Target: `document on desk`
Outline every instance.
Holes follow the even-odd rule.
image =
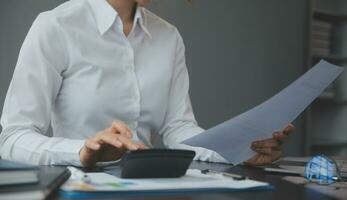
[[[200,170],[194,169],[189,169],[184,177],[176,178],[164,178],[142,179],[125,179],[104,173],[86,173],[90,179],[90,182],[83,182],[80,180],[70,178],[61,188],[61,195],[67,198],[88,198],[91,194],[94,197],[99,197],[96,195],[109,194],[134,194],[163,192],[184,192],[205,190],[212,191],[224,191],[253,189],[270,189],[273,187],[267,183],[247,179],[238,181],[221,175],[216,175],[202,174]]]
[[[342,73],[343,68],[331,64],[325,61],[321,61],[291,84],[271,98],[263,103],[233,118],[210,129],[203,133],[183,141],[184,144],[210,149],[218,153],[231,163],[238,164],[249,159],[256,154],[250,148],[253,141],[271,138],[273,132],[282,130],[298,116],[315,99]]]

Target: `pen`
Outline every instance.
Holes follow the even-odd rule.
[[[281,168],[275,168],[267,167],[263,169],[265,170],[264,171],[268,172],[279,173],[289,174],[296,175],[304,176],[304,172],[302,171],[303,172],[299,171],[289,170]]]
[[[66,167],[70,170],[71,174],[71,178],[73,179],[77,179],[85,183],[90,183],[91,181],[90,177],[85,173],[83,171],[71,166]]]
[[[227,177],[233,178],[235,180],[245,180],[246,178],[246,177],[241,175],[235,174],[224,172],[220,172],[209,169],[204,169],[206,170],[201,170],[201,173],[204,174],[219,174],[224,176]]]

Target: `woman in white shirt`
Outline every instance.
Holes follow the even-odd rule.
[[[0,136],[0,154],[2,158],[36,164],[93,165],[99,161],[118,160],[125,151],[152,147],[152,142],[159,136],[168,148],[194,149],[197,153],[196,159],[205,161],[226,162],[221,156],[211,150],[179,144],[184,140],[204,131],[197,124],[193,114],[188,92],[189,88],[188,72],[185,63],[184,46],[181,36],[175,27],[142,7],[149,0],[71,0],[52,10],[40,14],[33,24],[21,48],[16,68],[6,97],[1,122],[3,130]],[[275,133],[273,138],[253,143],[251,148],[259,153],[246,163],[254,165],[270,163],[280,156],[282,142],[294,128],[290,125],[283,132]],[[51,124],[54,136],[47,136],[47,130]]]

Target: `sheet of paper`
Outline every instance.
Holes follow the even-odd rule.
[[[256,155],[250,148],[252,142],[261,139],[271,138],[273,132],[282,130],[290,123],[316,98],[341,74],[343,68],[336,66],[324,61],[320,61],[317,65],[312,68],[290,85],[268,100],[246,112],[239,115],[206,131],[206,132],[185,140],[183,143],[192,146],[203,147],[217,152],[227,160],[234,164],[238,164]]]
[[[84,183],[79,180],[70,179],[63,185],[61,189],[65,191],[120,191],[149,191],[172,190],[201,189],[243,189],[259,187],[266,187],[270,185],[268,183],[256,181],[248,179],[239,181],[236,181],[230,178],[225,177],[221,175],[212,175],[202,174],[199,170],[193,169],[189,169],[184,177],[176,178],[166,178],[144,179],[124,179],[120,178],[104,173],[87,173],[91,180],[91,184]]]

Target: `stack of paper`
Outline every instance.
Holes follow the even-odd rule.
[[[265,102],[244,113],[231,119],[208,130],[204,133],[197,135],[183,142],[188,145],[202,147],[216,151],[218,153],[231,163],[238,164],[254,156],[255,154],[250,147],[253,141],[271,138],[273,132],[282,130],[290,123],[315,99],[341,74],[344,68],[336,66],[324,61],[321,61],[302,76],[286,88]]]
[[[248,179],[237,181],[222,175],[212,175],[202,174],[199,170],[193,169],[189,169],[184,177],[176,178],[167,178],[145,179],[123,179],[104,173],[86,173],[90,179],[91,182],[87,183],[77,179],[69,179],[61,188],[63,197],[78,198],[86,194],[92,194],[89,192],[100,193],[98,194],[105,193],[114,194],[127,193],[131,192],[137,194],[133,192],[171,192],[205,190],[231,190],[254,189],[262,189],[271,187],[268,183],[261,182]]]

